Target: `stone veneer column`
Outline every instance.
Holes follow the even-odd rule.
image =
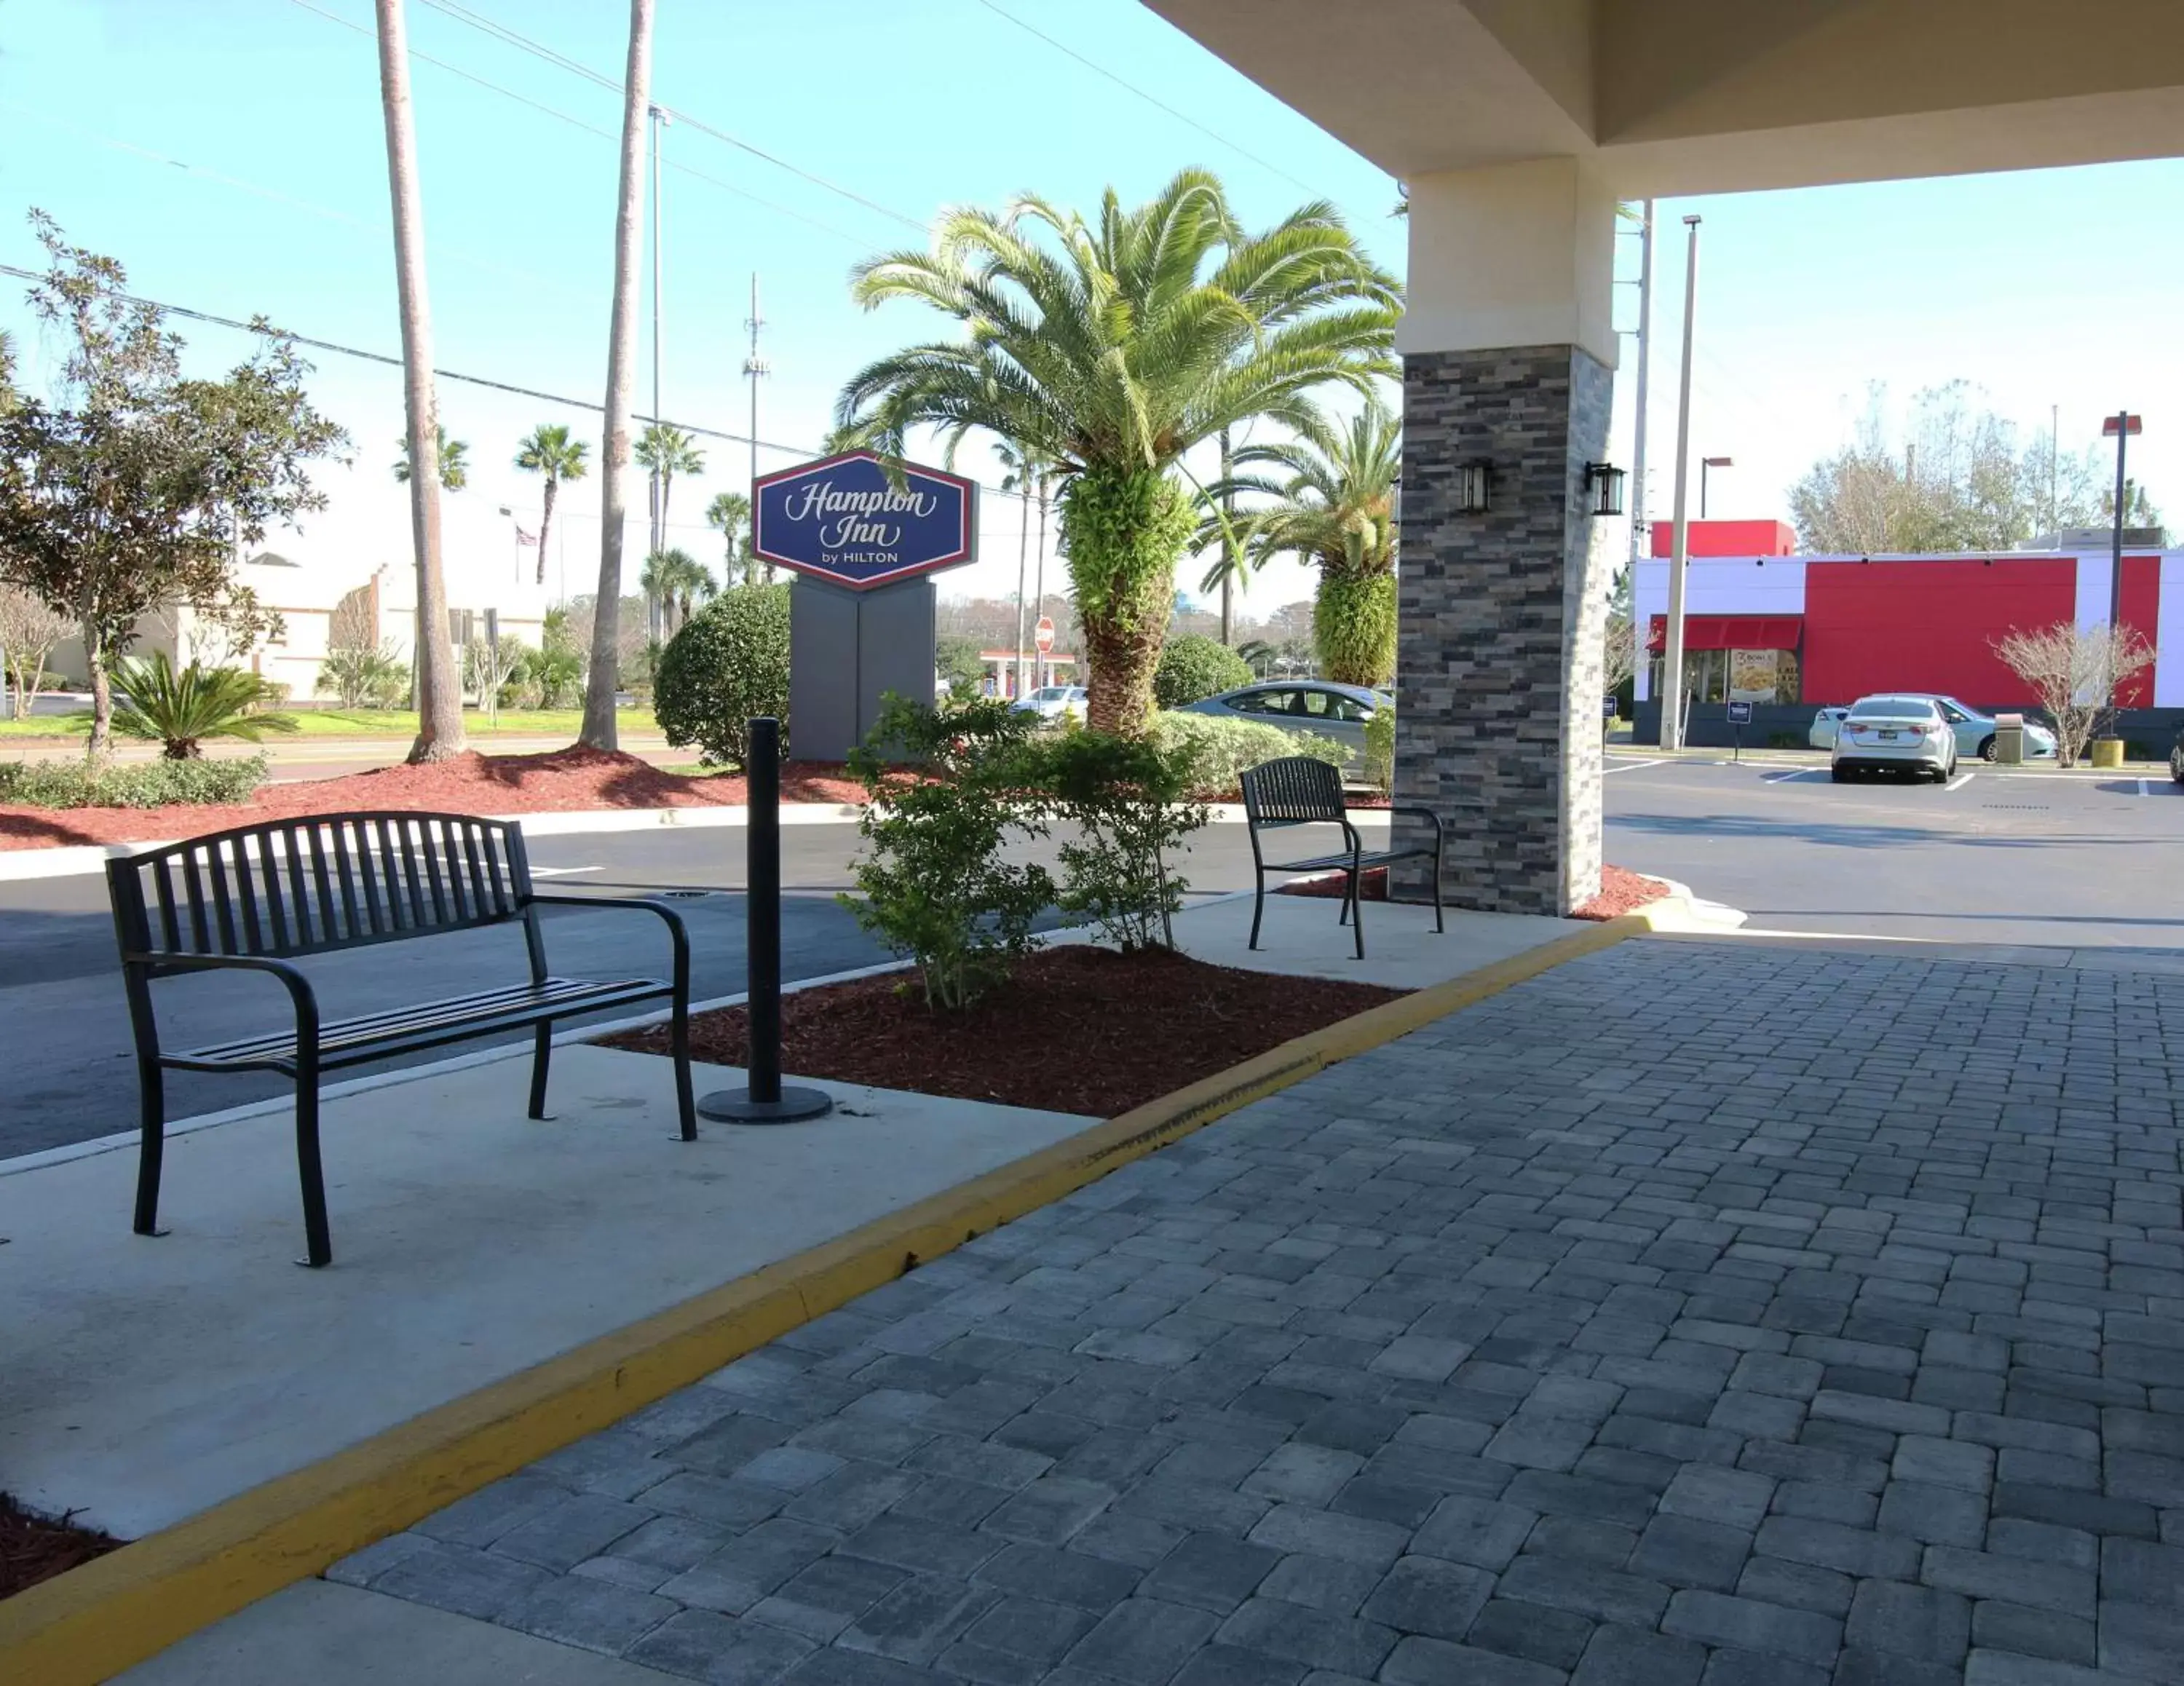
[[[1585,464],[1605,459],[1613,372],[1582,347],[1552,344],[1498,349],[1409,352],[1405,358],[1405,427],[1400,563],[1396,798],[1438,813],[1447,835],[1443,892],[1451,905],[1526,914],[1559,915],[1599,893],[1601,860],[1602,703],[1607,568],[1596,558]],[[1460,515],[1452,506],[1456,469],[1474,460],[1491,465],[1490,510]],[[1398,895],[1423,894],[1430,871],[1422,865],[1396,880]],[[1400,836],[1417,837],[1424,826],[1404,821]]]

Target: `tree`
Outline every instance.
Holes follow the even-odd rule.
[[[14,719],[27,720],[46,676],[44,664],[53,649],[70,633],[71,623],[68,617],[57,612],[28,590],[13,585],[0,585],[0,680],[12,691]]]
[[[616,247],[602,469],[602,550],[593,616],[591,654],[580,743],[594,749],[614,750],[618,743],[616,707],[620,671],[621,568],[632,388],[636,360],[635,285],[638,257],[639,213],[651,54],[654,0],[631,0],[616,231]]]
[[[2064,620],[2042,630],[2014,630],[1992,643],[1997,655],[2031,690],[2055,726],[2059,765],[2074,766],[2093,737],[2112,734],[2114,692],[2154,660],[2154,652],[2145,638],[2130,626],[2081,625]]]
[[[1374,393],[1345,427],[1313,411],[1297,417],[1294,440],[1245,447],[1234,453],[1236,475],[1209,489],[1212,498],[1254,493],[1273,501],[1249,511],[1242,525],[1247,559],[1254,569],[1280,554],[1317,564],[1320,579],[1312,612],[1312,632],[1321,673],[1333,682],[1374,687],[1384,684],[1394,672],[1396,640],[1394,484],[1401,467],[1401,421]],[[1224,515],[1210,509],[1200,527],[1200,548],[1223,540]]]
[[[659,477],[659,521],[664,541],[672,482],[677,473],[694,476],[703,472],[705,457],[688,432],[670,424],[655,423],[646,427],[635,447],[635,461]]]
[[[443,426],[435,421],[436,453],[439,484],[443,490],[460,492],[467,487],[466,442],[449,439]],[[398,442],[400,454],[392,466],[393,476],[398,483],[409,484],[411,472],[407,437]]]
[[[2046,432],[2020,448],[2016,426],[1989,409],[1975,409],[1968,383],[1958,381],[1918,392],[1900,438],[1886,418],[1884,389],[1875,387],[1849,444],[1814,466],[1791,490],[1791,514],[1803,548],[1816,554],[1852,554],[1998,551],[2019,548],[2042,534],[2072,527],[2107,526],[2113,517],[2112,471],[2098,445],[2068,453]],[[2134,525],[2159,526],[2159,511],[2135,488],[2127,519]]]
[[[538,540],[537,584],[543,586],[545,581],[551,525],[559,484],[580,479],[584,476],[588,448],[584,442],[571,437],[568,427],[559,424],[540,424],[520,443],[514,465],[521,470],[542,475],[543,480],[542,518]]]
[[[722,532],[726,548],[725,564],[728,577],[747,586],[757,583],[757,567],[750,528],[751,507],[748,497],[732,491],[723,491],[711,499],[705,513],[707,525]]]
[[[1090,668],[1090,722],[1103,729],[1139,734],[1150,716],[1152,676],[1172,602],[1175,564],[1195,524],[1179,479],[1182,457],[1227,426],[1262,415],[1295,423],[1308,414],[1308,394],[1331,381],[1365,392],[1374,376],[1391,373],[1400,286],[1369,260],[1330,205],[1313,202],[1257,236],[1240,228],[1217,178],[1186,170],[1146,205],[1127,211],[1110,188],[1093,222],[1036,197],[1020,198],[1001,213],[960,209],[940,220],[930,250],[888,253],[858,267],[853,296],[867,309],[899,298],[922,301],[962,325],[959,337],[913,346],[866,366],[844,387],[836,409],[838,426],[883,453],[900,457],[912,427],[937,428],[954,447],[973,427],[1051,459],[1062,479],[1061,522]]]
[[[979,640],[958,634],[940,634],[936,640],[935,667],[948,691],[974,696],[981,693],[985,673]]]
[[[721,593],[669,643],[659,661],[655,703],[656,717],[671,747],[696,744],[708,764],[746,767],[749,751],[748,721],[762,715],[788,720],[790,607],[788,585],[739,587]]]
[[[504,637],[494,641],[478,636],[472,638],[465,652],[465,682],[476,693],[480,707],[486,712],[489,722],[497,726],[500,693],[511,677],[520,671],[534,654],[518,640]]]
[[[649,603],[655,605],[663,629],[671,634],[688,622],[696,599],[713,598],[718,588],[717,582],[704,565],[680,548],[671,548],[649,554],[639,580]],[[671,628],[664,624],[671,618],[675,625]]]
[[[1162,652],[1154,682],[1156,701],[1160,708],[1171,710],[1251,683],[1254,676],[1251,667],[1242,656],[1213,637],[1194,635],[1170,640]]]
[[[1637,664],[1637,629],[1635,624],[1633,569],[1626,565],[1617,573],[1612,585],[1607,615],[1603,661],[1602,694],[1613,695],[1635,676]]]
[[[417,587],[414,668],[418,688],[419,732],[407,759],[415,764],[454,757],[465,748],[460,673],[450,643],[442,555],[439,497],[445,477],[439,455],[444,435],[437,413],[422,219],[403,0],[376,0],[379,65],[394,237],[404,370],[408,478]]]
[[[164,329],[159,308],[126,297],[125,269],[114,260],[68,244],[50,217],[34,210],[31,220],[50,265],[28,294],[33,314],[68,344],[54,403],[23,397],[0,421],[0,579],[25,587],[53,610],[68,615],[81,637],[93,704],[90,754],[102,758],[110,748],[113,709],[109,670],[144,615],[180,603],[226,609],[239,600],[231,570],[237,547],[260,543],[270,524],[292,524],[326,502],[309,477],[310,462],[337,449],[347,436],[311,408],[301,384],[308,369],[292,343],[259,317],[251,325],[262,338],[252,358],[217,382],[183,376],[181,340]]]

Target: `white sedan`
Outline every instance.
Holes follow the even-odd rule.
[[[1085,717],[1089,692],[1086,687],[1068,685],[1050,685],[1036,689],[1011,704],[1015,709],[1036,715],[1043,722],[1050,722],[1067,715],[1082,722]]]
[[[1854,703],[1839,726],[1831,754],[1831,777],[1841,783],[1862,772],[1894,771],[1928,776],[1944,783],[1955,775],[1958,754],[1955,734],[1934,697],[1896,694],[1866,697]]]

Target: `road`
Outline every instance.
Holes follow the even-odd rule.
[[[1674,878],[1747,913],[1755,929],[2018,945],[2184,949],[2184,793],[2163,781],[1978,771],[1953,787],[1828,783],[1824,770],[1776,760],[1735,765],[1615,755],[1607,782],[1607,857],[1619,865]],[[0,1158],[133,1127],[136,1080],[101,876],[0,884],[0,1024],[8,1027],[5,1093],[0,1093]],[[743,833],[736,829],[668,829],[535,839],[532,857],[556,890],[673,895],[693,931],[698,996],[731,994],[744,988]],[[374,949],[313,961],[329,1016],[416,999],[420,964],[430,961],[432,993],[455,993],[521,975],[521,945],[512,932],[487,932]],[[784,973],[793,980],[849,970],[883,958],[833,895],[850,885],[855,828],[833,824],[784,830]],[[549,949],[558,970],[610,976],[649,972],[665,964],[658,931],[639,916],[577,911],[550,915]],[[281,1003],[261,980],[201,977],[161,988],[169,1044],[188,1046],[265,1027]],[[1242,826],[1207,827],[1178,866],[1196,895],[1249,887],[1251,856]],[[172,1075],[170,1110],[178,1118],[283,1091],[277,1077]]]
[[[1610,757],[1607,782],[1606,858],[1634,869],[1671,876],[1747,913],[1753,928],[2007,944],[2172,948],[2184,943],[2184,792],[2158,774],[2144,778],[1964,768],[1950,787],[1884,781],[1834,786],[1823,763],[1652,761],[1638,754]]]

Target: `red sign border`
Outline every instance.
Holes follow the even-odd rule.
[[[800,477],[852,460],[869,462],[885,469],[885,460],[869,450],[853,450],[770,472],[753,482],[752,512],[754,555],[772,565],[853,591],[864,591],[959,565],[974,559],[978,482],[951,472],[905,460],[901,465],[905,476],[923,476],[950,484],[962,492],[961,523],[957,549],[951,555],[861,579],[852,579],[827,569],[765,550],[757,542],[758,514],[762,490],[779,481]]]

